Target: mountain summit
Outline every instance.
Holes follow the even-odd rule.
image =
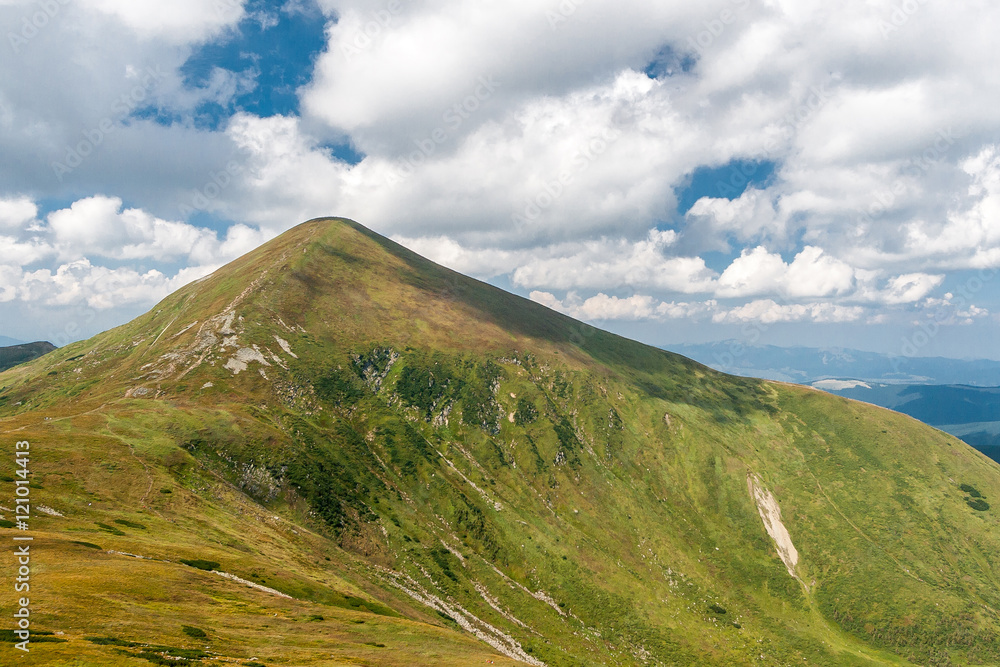
[[[1000,664],[1000,524],[992,495],[1000,486],[1000,467],[963,443],[907,417],[802,387],[724,375],[681,357],[595,329],[539,305],[445,269],[348,220],[324,219],[306,223],[169,297],[136,321],[0,374],[0,427],[11,463],[15,440],[31,442],[34,514],[29,522],[40,576],[32,584],[32,623],[38,643],[23,664],[205,664],[376,665],[787,665]],[[0,600],[13,608],[13,586],[6,586]]]

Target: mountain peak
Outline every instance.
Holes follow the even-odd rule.
[[[377,347],[395,350],[428,349],[455,354],[471,353],[516,358],[522,351],[578,369],[612,364],[625,366],[650,388],[658,382],[653,376],[668,371],[689,372],[697,366],[684,358],[601,331],[537,304],[436,264],[348,219],[322,218],[303,223],[204,278],[183,287],[133,322],[66,349],[65,357],[84,355],[76,382],[84,385],[89,374],[105,376],[112,367],[120,384],[103,381],[84,394],[106,399],[105,392],[116,392],[131,398],[230,390],[255,395],[296,380],[288,368],[291,362],[322,364],[331,349],[359,353]]]
[[[0,428],[31,444],[39,504],[52,512],[35,519],[53,582],[42,620],[66,631],[74,653],[108,663],[110,647],[140,657],[152,641],[163,660],[189,656],[191,638],[227,659],[324,665],[331,657],[382,664],[656,664],[890,664],[1000,661],[1000,600],[993,554],[1000,550],[1000,524],[990,493],[1000,486],[1000,468],[961,442],[904,416],[801,387],[723,375],[684,358],[601,331],[433,263],[350,221],[323,218],[305,223],[167,298],[135,321],[0,374]],[[70,596],[83,588],[126,608],[120,637],[108,638],[91,605]]]

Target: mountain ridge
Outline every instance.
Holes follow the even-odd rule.
[[[1000,386],[1000,361],[985,359],[954,359],[942,357],[925,357],[885,354],[846,348],[811,348],[802,346],[784,347],[748,344],[737,339],[713,343],[669,345],[663,347],[695,359],[717,370],[733,374],[806,384],[828,379],[853,380],[899,384],[969,384],[975,386]]]
[[[1000,387],[984,387],[969,385],[884,385],[863,383],[853,387],[833,388],[822,387],[827,391],[841,396],[874,404],[901,412],[958,437],[994,460],[1000,461],[1000,398]]]
[[[199,644],[231,659],[331,664],[468,664],[469,660],[535,664],[927,664],[1000,662],[996,514],[971,507],[962,485],[992,494],[1000,468],[962,443],[901,415],[799,387],[723,375],[693,361],[607,333],[434,264],[349,220],[319,219],[306,223],[171,296],[135,321],[0,374],[0,429],[34,443],[38,501],[57,513],[35,516],[39,538],[64,559],[51,566],[55,581],[88,581],[88,586],[40,592],[39,627],[66,632],[67,649],[53,643],[50,665],[85,656],[95,664],[131,664],[145,654],[172,660],[195,648],[174,617],[208,632]],[[107,598],[124,614],[112,629],[83,610]],[[182,563],[195,563],[290,597],[274,596]],[[196,601],[156,597],[182,580]],[[790,567],[781,556],[781,526],[799,556]],[[120,654],[86,638],[113,632]],[[136,563],[150,572],[140,583],[124,573]],[[76,564],[117,577],[80,576]],[[327,641],[317,646],[310,629],[322,628]],[[156,637],[155,646],[129,645],[141,637]],[[905,447],[926,455],[910,462]]]
[[[13,345],[4,347],[0,347],[0,372],[19,364],[35,359],[56,349],[56,347],[48,342],[41,341],[37,342]]]

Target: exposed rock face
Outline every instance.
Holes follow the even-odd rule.
[[[748,488],[751,495],[757,504],[758,510],[768,533],[775,543],[779,556],[786,566],[790,575],[795,578],[799,578],[795,569],[798,563],[799,555],[792,541],[790,534],[781,519],[781,510],[774,496],[766,488],[762,480],[756,474],[749,474],[748,479]]]

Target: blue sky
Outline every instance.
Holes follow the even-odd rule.
[[[5,55],[0,66],[0,335],[65,343],[129,320],[171,291],[310,217],[349,216],[439,262],[595,324],[657,345],[736,338],[759,343],[835,345],[900,354],[1000,357],[993,341],[1000,311],[1000,162],[999,77],[991,63],[1000,9],[921,5],[901,15],[890,2],[848,2],[833,11],[819,0],[712,0],[702,3],[584,2],[419,3],[342,0],[223,1],[82,0],[60,5],[36,27],[37,2],[0,0]]]
[[[233,29],[196,47],[180,69],[186,87],[195,88],[207,86],[214,70],[221,68],[233,72],[245,73],[254,80],[253,86],[231,97],[225,105],[215,102],[195,110],[195,120],[214,128],[222,126],[237,109],[261,116],[299,113],[298,89],[309,82],[316,59],[325,47],[323,18],[319,8],[311,4],[302,6],[294,11],[282,10],[274,11],[273,3],[257,1],[245,5],[247,15]]]

